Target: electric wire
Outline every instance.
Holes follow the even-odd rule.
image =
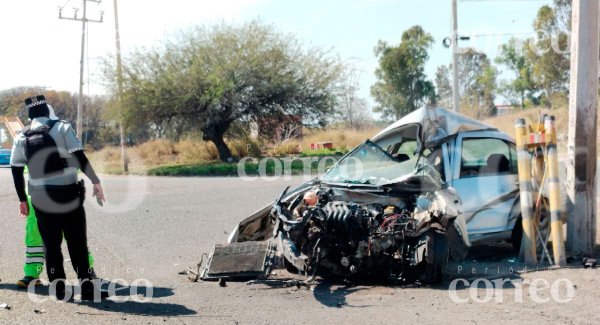
[[[64,7],[68,4],[69,4],[70,0],[67,0],[63,5],[59,7],[61,10],[65,8]]]

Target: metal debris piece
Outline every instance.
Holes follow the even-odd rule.
[[[205,258],[208,258],[208,255],[204,252],[201,256],[200,262],[196,265],[196,270],[193,269],[189,267],[185,270],[178,273],[181,275],[188,275],[188,279],[192,282],[198,282],[200,278],[200,271],[204,263]]]
[[[11,306],[5,303],[1,303],[3,304],[0,304],[0,309],[11,310],[12,308]]]
[[[275,245],[269,241],[251,242],[246,242],[227,244],[219,244],[215,245],[207,261],[206,267],[199,266],[199,277],[204,280],[228,280],[257,279],[266,278],[270,273],[272,266],[272,260],[275,254]]]
[[[260,280],[251,280],[246,282],[245,284],[248,285],[260,284],[264,284],[268,285],[273,288],[282,288],[295,287],[299,289],[302,287],[304,287],[309,290],[311,289],[311,283],[304,280],[294,279],[289,280],[267,279],[262,279]]]

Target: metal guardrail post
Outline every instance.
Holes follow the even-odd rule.
[[[562,205],[560,190],[558,154],[557,152],[556,137],[555,120],[554,116],[546,116],[545,121],[545,129],[548,143],[547,148],[548,177],[549,193],[549,203],[551,222],[551,234],[553,249],[554,261],[556,265],[561,266],[566,265],[566,260],[563,230],[563,224],[561,219]]]
[[[531,176],[531,170],[530,166],[531,162],[526,139],[527,129],[526,124],[524,119],[518,119],[515,124],[517,153],[518,159],[518,174],[520,193],[520,199],[523,234],[521,244],[520,259],[529,264],[537,264],[536,243],[535,231],[533,221],[533,202]]]

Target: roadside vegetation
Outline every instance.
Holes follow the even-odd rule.
[[[130,168],[132,173],[162,176],[228,176],[237,174],[237,163],[220,162],[218,152],[213,144],[197,139],[189,139],[176,142],[165,140],[157,140],[148,142],[129,148]],[[359,131],[355,130],[333,129],[313,131],[308,131],[302,140],[291,140],[275,145],[270,146],[254,141],[246,141],[238,140],[227,142],[235,156],[240,158],[247,157],[259,158],[264,157],[294,158],[311,157],[340,157],[356,146],[375,135],[385,124]],[[534,123],[539,119],[540,115],[547,114],[556,116],[559,152],[565,155],[568,129],[568,110],[564,108],[544,109],[534,107],[515,111],[505,115],[488,118],[483,121],[514,137],[514,124],[516,119],[525,118],[528,123]],[[103,173],[119,174],[121,170],[120,161],[120,148],[111,146],[90,153],[91,159]],[[333,149],[324,149],[310,150],[310,143],[333,142]],[[258,164],[254,162],[247,162],[245,170],[248,175],[255,175],[258,169]],[[293,173],[299,173],[303,172],[302,168],[294,163],[292,167]],[[267,172],[272,174],[274,166],[272,162],[267,162]]]
[[[237,162],[220,162],[218,150],[213,144],[199,139],[187,139],[176,142],[163,139],[159,139],[128,148],[129,162],[130,171],[135,174],[145,174],[165,176],[218,175],[224,176],[237,174]],[[270,144],[248,139],[226,141],[236,159],[241,159],[245,157],[259,158],[264,157],[288,157],[292,158],[321,157],[340,157],[378,132],[379,127],[373,127],[360,130],[335,129],[317,130],[305,130],[305,136],[301,139],[288,140],[277,144]],[[99,150],[90,152],[90,158],[94,164],[102,173],[118,174],[121,172],[120,148],[115,146],[107,146]],[[312,150],[310,146],[320,142],[330,142],[334,145],[332,149],[321,148]],[[246,163],[246,170],[248,174],[256,174],[258,166],[256,163]],[[302,168],[296,163],[292,163],[293,172],[302,172]],[[272,173],[272,163],[267,163],[267,171]]]
[[[240,24],[223,23],[195,26],[170,36],[151,46],[137,49],[123,55],[123,77],[117,77],[114,57],[103,57],[99,76],[106,87],[107,95],[85,97],[83,104],[83,142],[95,164],[105,173],[121,173],[118,122],[123,121],[129,155],[130,173],[160,175],[229,175],[237,161],[245,157],[313,157],[340,156],[372,136],[383,127],[424,105],[452,108],[451,64],[438,66],[434,77],[424,73],[431,51],[439,42],[423,26],[415,25],[402,32],[397,43],[380,41],[372,45],[378,64],[374,72],[376,80],[370,87],[371,102],[360,96],[360,82],[363,72],[329,49],[312,46],[270,24],[255,20]],[[532,19],[533,37],[505,39],[494,60],[478,48],[463,47],[460,52],[458,70],[461,113],[489,123],[512,135],[516,118],[523,116],[530,122],[536,122],[541,112],[556,115],[560,151],[565,152],[567,134],[569,69],[568,36],[570,25],[571,1],[555,0],[551,4],[543,5]],[[0,90],[0,115],[17,115],[25,122],[24,98],[43,92],[60,118],[75,123],[78,97],[70,92],[32,86]],[[122,81],[123,96],[117,96],[118,81]],[[513,109],[499,110],[499,104]],[[317,148],[311,149],[311,144],[322,144]],[[248,172],[256,167],[248,164]],[[511,113],[498,116],[503,110]]]

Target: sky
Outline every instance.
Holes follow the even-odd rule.
[[[274,25],[282,32],[293,34],[307,46],[318,46],[329,50],[354,66],[360,73],[360,95],[373,104],[369,94],[370,87],[376,80],[374,73],[378,63],[372,50],[380,39],[392,45],[398,44],[403,31],[418,23],[435,38],[426,67],[427,76],[433,81],[437,66],[451,62],[451,50],[442,46],[442,40],[450,34],[451,20],[451,0],[184,0],[157,1],[153,0],[118,0],[122,51],[125,56],[136,48],[153,46],[180,30],[198,25],[224,22],[240,24],[255,19]],[[2,0],[0,4],[0,90],[21,86],[41,86],[56,90],[78,91],[81,48],[81,22],[57,19],[60,6],[64,17],[72,17],[76,8],[82,8],[82,0],[26,0],[12,1]],[[474,47],[483,51],[493,58],[497,53],[497,47],[512,36],[522,37],[533,36],[532,22],[539,8],[552,0],[458,0],[458,22],[460,35],[473,36],[470,41],[461,41],[460,47]],[[104,90],[98,68],[98,59],[115,52],[114,0],[104,0],[99,3],[87,1],[88,19],[98,19],[103,10],[103,23],[88,23],[84,94],[103,94]],[[509,78],[510,74],[504,72],[500,78]]]

